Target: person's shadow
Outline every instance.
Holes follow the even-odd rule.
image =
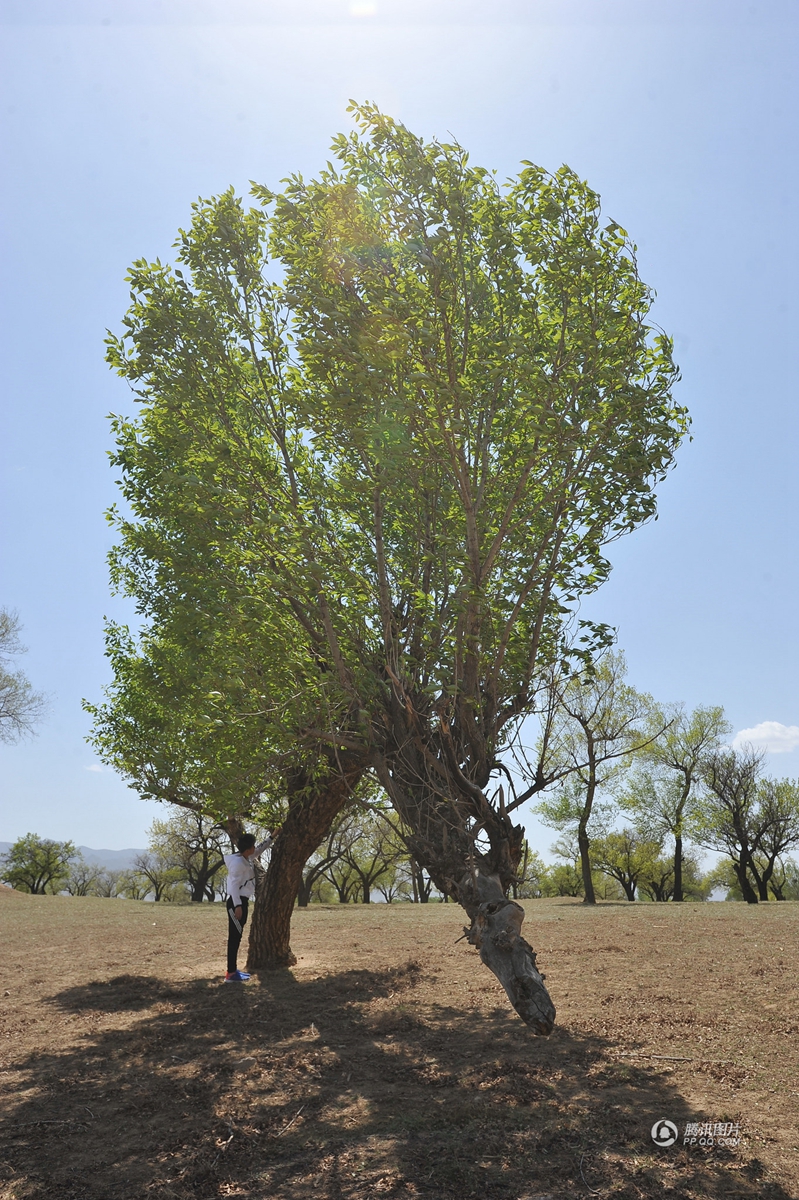
[[[85,1032],[64,1052],[34,1051],[18,1066],[16,1091],[8,1092],[0,1170],[9,1196],[53,1200],[141,1200],[145,1197],[203,1200],[223,1196],[372,1200],[427,1196],[434,1200],[517,1200],[589,1196],[642,1198],[747,1196],[792,1199],[746,1149],[683,1147],[683,1131],[688,1121],[723,1120],[726,1114],[695,1114],[667,1076],[618,1056],[611,1043],[557,1026],[550,1039],[534,1038],[509,1009],[484,1012],[412,1003],[422,970],[410,963],[389,971],[349,971],[299,983],[289,971],[266,974],[259,985],[169,984],[150,977],[127,976],[62,991],[48,1002]],[[667,1119],[679,1132],[674,1145],[659,1147],[652,1141],[652,1127]]]

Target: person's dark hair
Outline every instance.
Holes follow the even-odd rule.
[[[245,833],[238,839],[237,843],[238,851],[242,852],[248,849],[255,847],[256,843],[256,839],[254,835],[250,833]]]

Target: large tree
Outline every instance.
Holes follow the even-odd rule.
[[[118,576],[152,626],[237,629],[278,656],[261,708],[301,753],[328,753],[346,790],[367,766],[375,772],[410,833],[410,852],[443,893],[462,903],[470,919],[469,938],[502,981],[519,1015],[541,1033],[550,1030],[555,1013],[521,932],[522,909],[506,897],[522,855],[523,831],[487,789],[515,728],[536,706],[543,676],[571,653],[587,659],[598,637],[585,625],[577,649],[566,644],[563,626],[571,604],[608,575],[603,546],[655,514],[655,484],[665,475],[688,422],[670,396],[676,375],[669,339],[647,324],[651,295],[637,275],[634,247],[616,222],[602,224],[598,196],[566,167],[552,175],[530,164],[504,188],[457,145],[426,144],[371,107],[354,109],[360,131],[333,143],[337,161],[312,182],[293,178],[280,196],[256,186],[257,207],[248,210],[230,193],[198,205],[178,245],[179,269],[139,261],[130,274],[133,298],[123,337],[111,340],[110,359],[144,402],[139,420],[116,422],[117,452],[130,517],[119,516]]]

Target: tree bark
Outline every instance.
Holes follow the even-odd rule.
[[[479,876],[478,881],[482,895],[489,897],[479,905],[470,926],[464,930],[470,943],[479,949],[481,961],[492,971],[502,984],[516,1012],[537,1034],[548,1035],[554,1026],[555,1010],[544,984],[544,976],[537,970],[535,950],[520,934],[525,912],[521,905],[505,897],[498,879]]]
[[[740,886],[743,898],[749,904],[758,904],[758,895],[752,887],[744,861],[737,862],[733,861],[734,870]]]
[[[578,828],[578,844],[580,856],[581,870],[584,892],[583,904],[596,905],[596,900],[589,852],[590,842],[585,825],[581,822]]]
[[[684,899],[682,878],[683,874],[683,840],[681,832],[676,832],[675,837],[674,862],[674,881],[672,899],[675,902],[682,902]]]
[[[307,861],[329,832],[334,819],[351,800],[354,788],[367,766],[360,757],[342,752],[337,763],[331,761],[331,773],[323,780],[309,780],[303,773],[289,781],[290,801],[287,816],[274,843],[268,868],[258,878],[249,938],[247,971],[293,966],[296,960],[290,945],[291,918]]]
[[[520,933],[525,910],[506,895],[519,868],[524,832],[522,827],[514,825],[507,814],[491,808],[480,789],[460,777],[460,787],[468,794],[446,793],[423,784],[425,765],[421,760],[389,763],[379,755],[373,758],[373,765],[406,827],[412,831],[407,840],[411,858],[425,871],[443,896],[449,895],[463,907],[472,922],[463,932],[470,943],[479,949],[482,962],[498,977],[519,1017],[538,1034],[550,1034],[554,1025],[555,1009],[536,964],[536,953]],[[484,852],[477,848],[476,835],[468,825],[478,812],[480,832],[489,845]]]

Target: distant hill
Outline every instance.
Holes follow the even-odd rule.
[[[94,864],[110,870],[124,870],[132,868],[136,855],[147,852],[143,849],[131,848],[121,850],[95,849],[79,845],[78,849],[88,863]],[[5,841],[0,841],[0,854],[7,852],[13,843]]]

